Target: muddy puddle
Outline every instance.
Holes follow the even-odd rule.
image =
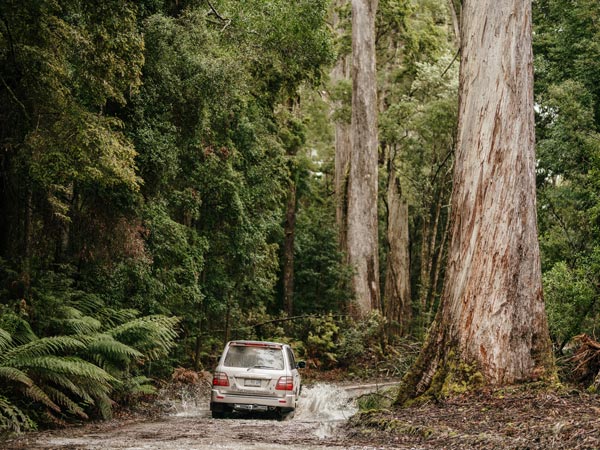
[[[380,388],[376,385],[342,386],[331,384],[318,384],[304,387],[295,416],[281,422],[260,414],[240,414],[228,419],[212,419],[208,407],[208,398],[204,395],[182,392],[170,399],[165,414],[158,419],[142,421],[104,423],[65,430],[33,434],[8,443],[10,449],[44,449],[95,450],[120,449],[135,450],[158,449],[165,450],[194,449],[263,449],[268,450],[283,449],[290,450],[331,449],[367,449],[371,447],[355,446],[345,438],[340,426],[357,411],[354,399],[357,395]]]

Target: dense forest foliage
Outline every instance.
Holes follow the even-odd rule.
[[[403,339],[419,342],[435,314],[444,273],[457,108],[458,68],[456,3],[431,0],[379,0],[376,24],[380,157],[380,279],[383,287],[391,245],[387,240],[390,174],[396,176],[407,214],[411,309],[403,324],[376,313],[360,320],[352,317],[351,272],[338,241],[334,180],[334,126],[350,121],[351,93],[349,81],[328,77],[337,60],[349,56],[350,10],[346,3],[323,0],[144,0],[133,2],[122,0],[5,0],[0,3],[0,405],[0,430],[23,430],[74,418],[109,417],[114,404],[153,390],[152,379],[168,377],[176,366],[210,370],[224,341],[234,337],[292,341],[299,354],[317,369],[350,368],[360,358],[373,364]],[[600,8],[596,1],[534,0],[539,229],[550,331],[557,352],[561,353],[576,334],[593,332],[599,316],[600,256],[600,131],[600,29],[597,24]],[[283,274],[293,261],[293,297]],[[333,14],[339,17],[339,27],[331,26]],[[285,242],[293,243],[291,259]]]

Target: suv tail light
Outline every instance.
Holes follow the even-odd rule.
[[[294,389],[293,382],[293,377],[285,376],[281,377],[280,377],[276,385],[275,389],[278,390],[291,391]]]
[[[228,377],[226,373],[220,372],[215,372],[213,376],[212,385],[215,386],[222,386],[226,387],[229,386],[229,382]]]

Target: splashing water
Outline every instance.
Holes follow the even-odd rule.
[[[330,384],[317,384],[313,386],[303,388],[299,401],[299,406],[295,416],[296,420],[309,421],[343,421],[348,419],[358,411],[357,407],[344,389]]]
[[[352,398],[344,388],[329,384],[320,383],[315,385],[303,387],[296,411],[292,420],[298,422],[311,423],[316,425],[310,429],[315,435],[322,439],[333,435],[337,427],[357,412],[358,408]],[[172,416],[181,417],[210,417],[209,404],[209,398],[206,392],[183,388],[171,393],[167,408]]]
[[[170,415],[178,417],[210,417],[209,404],[209,398],[204,389],[198,389],[193,387],[185,386],[173,391],[164,393],[161,395],[164,408]]]
[[[318,428],[314,431],[317,436],[322,439],[333,435],[335,430],[340,424],[348,419],[358,411],[358,408],[345,390],[339,387],[327,384],[318,384],[311,387],[304,388],[300,398],[298,408],[294,420],[306,422],[319,422]]]

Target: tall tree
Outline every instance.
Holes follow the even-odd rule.
[[[336,113],[335,118],[335,165],[334,178],[336,201],[336,220],[340,250],[346,253],[347,249],[347,194],[349,170],[349,161],[351,145],[350,122],[349,114],[344,114],[345,110],[344,106],[350,97],[349,93],[351,55],[345,44],[346,40],[345,19],[344,15],[347,0],[336,0],[333,13],[333,25],[338,38],[338,55],[336,63],[331,72],[331,79],[335,86],[334,95]]]
[[[412,314],[410,275],[409,232],[408,203],[402,195],[400,183],[393,163],[395,156],[395,146],[387,150],[392,155],[387,155],[388,171],[388,182],[386,198],[388,224],[386,234],[389,249],[386,264],[384,295],[384,315],[392,323],[397,325],[396,333],[402,336],[409,334]]]
[[[352,0],[352,95],[351,150],[348,186],[347,236],[349,264],[355,268],[352,285],[356,300],[359,316],[380,308],[378,246],[378,216],[377,212],[378,176],[377,90],[376,83],[375,44],[375,17],[378,0]]]
[[[436,395],[452,388],[453,383],[474,382],[474,368],[481,376],[476,379],[492,385],[502,385],[548,375],[552,367],[550,343],[542,293],[539,251],[536,227],[535,168],[531,10],[531,2],[519,0],[468,0],[463,3],[461,50],[459,124],[453,188],[451,242],[441,306],[426,343],[415,365],[405,380],[405,388],[399,400],[426,394]]]

